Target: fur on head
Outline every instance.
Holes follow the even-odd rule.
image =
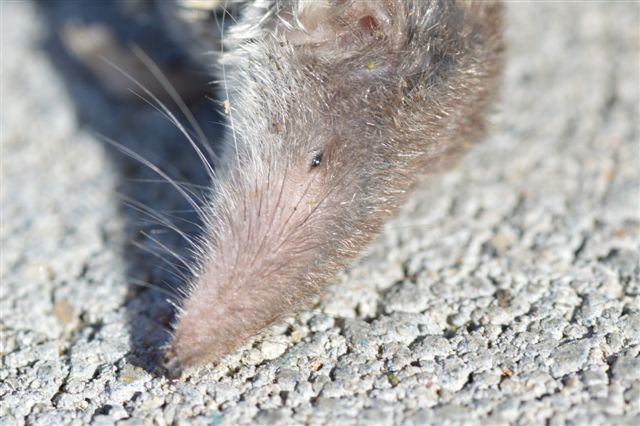
[[[427,173],[458,154],[482,132],[488,105],[494,93],[501,68],[501,6],[495,1],[334,0],[318,1],[297,0],[272,2],[254,1],[244,11],[244,18],[225,39],[223,92],[230,108],[225,163],[207,209],[206,247],[177,319],[174,337],[165,355],[169,366],[188,366],[218,360],[264,328],[308,305],[339,270],[349,265],[403,201],[421,174]]]

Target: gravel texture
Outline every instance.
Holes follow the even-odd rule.
[[[183,211],[184,203],[167,184],[150,181],[154,175],[96,135],[106,135],[188,181],[206,183],[184,141],[167,121],[147,106],[110,98],[85,71],[66,58],[54,33],[66,3],[46,6],[24,1],[2,1],[2,58],[1,305],[0,424],[19,424],[368,424],[640,424],[640,231],[639,74],[640,6],[634,2],[508,3],[508,67],[494,132],[454,171],[433,179],[420,189],[363,258],[336,280],[318,306],[269,331],[214,367],[190,371],[182,381],[171,381],[158,373],[156,353],[166,339],[171,309],[162,290],[150,290],[134,283],[176,284],[171,267],[152,253],[155,239],[180,251],[180,242],[122,203],[132,197],[159,212]],[[194,107],[204,124],[218,120],[207,103]]]

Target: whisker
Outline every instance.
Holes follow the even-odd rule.
[[[158,268],[165,272],[169,273],[183,283],[189,279],[185,272],[180,269],[177,265],[169,261],[158,252],[145,245],[141,243],[136,241],[132,241],[131,244],[143,251],[159,259],[163,262],[167,264],[172,269],[168,269],[160,265],[154,265],[154,267]],[[179,287],[169,286],[174,290],[179,292]],[[184,296],[183,293],[179,295]]]
[[[168,290],[156,284],[150,283],[143,280],[131,277],[126,277],[127,281],[132,284],[145,288],[157,291],[168,296],[173,300],[177,300],[180,295],[175,294]]]
[[[171,178],[168,180],[164,178],[158,180],[146,179],[149,182],[167,184],[171,186],[178,185],[187,193],[193,197],[200,205],[204,205],[207,200],[207,195],[196,191],[193,188],[197,186],[194,184],[190,184],[184,181],[181,181]],[[127,181],[132,182],[144,182],[145,179],[137,178],[133,178],[131,179],[127,179]],[[169,164],[169,168],[176,170],[170,165]],[[141,154],[140,158],[144,158]]]
[[[176,251],[171,249],[154,237],[147,233],[141,230],[141,234],[154,242],[182,264],[189,270],[193,277],[197,277],[198,276],[197,272],[189,263],[183,256],[179,255]]]
[[[196,211],[201,220],[205,221],[206,217],[205,213],[189,194],[178,184],[160,168],[131,149],[103,135],[97,134],[96,137],[111,145],[123,153],[144,165],[162,177],[174,187]]]
[[[160,213],[141,202],[133,199],[125,195],[122,195],[123,202],[127,203],[126,205],[130,208],[148,216],[157,221],[161,225],[175,232],[183,238],[194,250],[198,250],[202,245],[195,241],[174,224],[170,218]],[[200,225],[196,223],[185,219],[186,223],[196,226],[202,233],[205,229]],[[176,219],[182,219],[177,217],[176,217]]]
[[[219,157],[214,152],[211,147],[211,143],[206,136],[202,128],[197,121],[193,114],[175,88],[158,66],[139,46],[133,45],[131,48],[133,52],[154,76],[177,106],[188,121],[197,134],[201,143],[207,151],[214,163],[219,163]]]
[[[174,115],[163,105],[159,105],[155,104],[145,97],[139,93],[132,89],[129,89],[130,94],[131,93],[156,111],[165,118],[185,136],[190,143],[193,148],[195,143],[192,139],[191,135],[188,129],[184,128]],[[212,181],[215,177],[215,171],[211,168],[206,167],[209,166],[209,162],[205,162],[205,166],[208,176]],[[202,158],[200,157],[201,151],[199,155],[201,162]],[[197,148],[195,152],[198,152]],[[210,174],[214,172],[214,175]]]
[[[152,93],[140,82],[120,67],[106,58],[102,57],[100,58],[105,61],[110,65],[120,72],[130,81],[140,89],[155,102],[158,107],[162,109],[172,120],[172,122],[181,132],[187,139],[192,147],[195,151],[205,167],[212,181],[215,177],[215,173],[211,164],[206,158],[189,133],[170,110]],[[135,90],[131,92],[135,94]]]
[[[202,185],[191,183],[185,181],[181,181],[175,180],[176,183],[186,188],[191,188],[203,190],[208,192],[210,189],[210,187],[206,185]],[[148,183],[169,184],[164,180],[160,179],[140,178],[130,178],[126,180],[131,182],[142,183]]]

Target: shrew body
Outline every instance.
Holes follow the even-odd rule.
[[[239,23],[224,32],[224,52],[220,56],[223,99],[227,99],[229,126],[223,167],[217,173],[218,184],[206,209],[206,246],[175,324],[174,338],[166,352],[168,366],[177,368],[215,361],[266,327],[308,305],[339,270],[349,265],[403,202],[421,174],[429,173],[457,156],[482,133],[489,104],[495,92],[501,68],[501,5],[495,1],[335,0],[313,1],[247,2]]]

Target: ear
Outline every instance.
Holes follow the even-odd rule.
[[[280,32],[288,42],[295,46],[307,46],[320,52],[339,49],[344,53],[357,52],[373,43],[387,43],[396,44],[398,38],[402,33],[400,17],[405,15],[399,10],[401,3],[396,0],[381,0],[373,1],[351,0],[299,0],[291,11],[279,14],[280,22]]]

